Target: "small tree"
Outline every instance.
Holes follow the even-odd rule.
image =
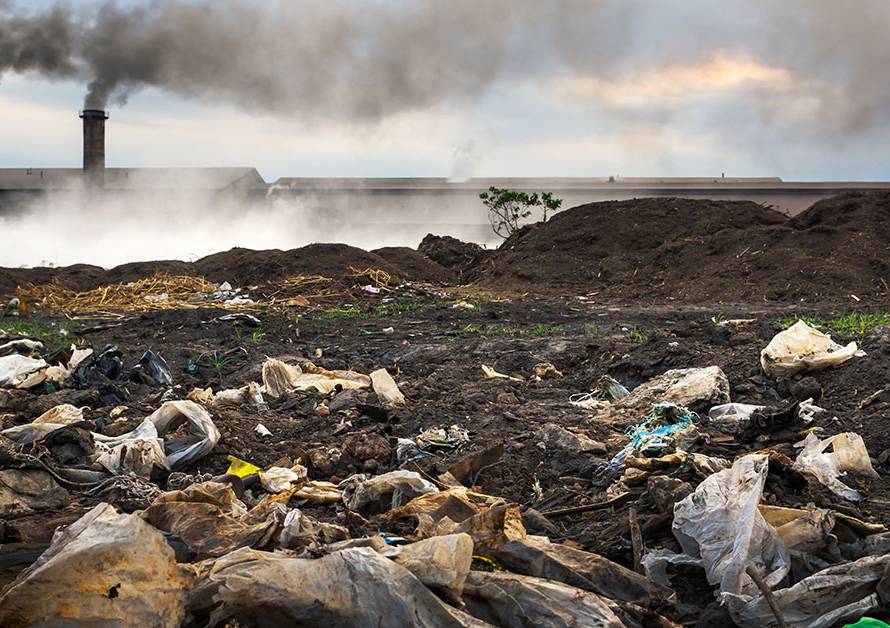
[[[488,210],[488,218],[494,233],[505,240],[520,228],[520,222],[532,215],[532,208],[542,207],[542,218],[545,223],[548,218],[548,212],[554,212],[562,206],[562,199],[554,198],[551,192],[535,193],[527,193],[513,190],[501,189],[491,186],[488,191],[480,194],[480,198]]]

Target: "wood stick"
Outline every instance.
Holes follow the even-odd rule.
[[[630,506],[628,513],[628,522],[633,550],[634,562],[634,572],[643,573],[641,562],[644,550],[642,532],[637,518],[636,507]]]
[[[753,564],[749,564],[745,572],[750,576],[761,591],[776,619],[778,628],[788,628],[788,625],[785,621],[781,610],[771,590],[763,578],[759,570]]]
[[[619,503],[625,500],[634,494],[629,492],[621,494],[616,497],[606,501],[597,503],[551,511],[542,513],[544,516],[551,517],[582,513],[606,508]]]

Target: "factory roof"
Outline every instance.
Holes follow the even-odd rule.
[[[242,189],[266,186],[265,182],[254,167],[209,167],[205,168],[107,168],[104,188],[110,190],[209,190]],[[0,190],[15,191],[41,191],[75,189],[83,183],[83,170],[72,168],[0,168]]]

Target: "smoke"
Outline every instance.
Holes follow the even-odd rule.
[[[691,116],[732,129],[781,127],[840,137],[890,120],[890,82],[880,79],[890,60],[890,4],[883,0],[790,0],[780,3],[769,0],[682,0],[658,2],[639,0],[463,0],[436,1],[378,0],[144,0],[119,4],[104,1],[85,8],[63,4],[37,10],[0,0],[0,72],[36,73],[50,79],[80,79],[87,85],[86,108],[122,105],[138,90],[151,86],[184,97],[233,104],[247,110],[312,120],[371,122],[406,111],[473,102],[515,84],[529,84],[546,93],[553,79],[588,80],[595,88],[588,98],[592,115],[635,117],[661,121]],[[731,95],[718,102],[708,93],[691,105],[681,99],[646,98],[647,107],[616,106],[607,93],[653,81],[660,74],[711,66],[719,59],[741,60],[736,64],[788,73],[785,81],[741,80]]]

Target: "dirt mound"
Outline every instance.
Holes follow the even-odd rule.
[[[850,292],[860,297],[881,295],[888,291],[883,279],[890,277],[890,244],[886,223],[890,214],[890,195],[851,194],[822,201],[793,219],[752,202],[653,198],[588,204],[560,212],[547,223],[528,226],[507,240],[487,263],[480,284],[501,289],[584,294],[596,293],[632,298],[673,298],[687,302],[849,299]]]
[[[427,234],[418,246],[418,251],[426,257],[451,270],[459,277],[465,277],[471,274],[472,270],[476,268],[481,260],[490,255],[491,251],[484,249],[477,244],[464,242],[451,236],[439,236],[432,234]]]
[[[12,292],[19,285],[51,283],[55,281],[70,289],[79,290],[91,289],[96,286],[99,279],[106,271],[100,267],[84,264],[79,264],[65,267],[39,267],[27,269],[9,268],[0,268],[0,295]]]
[[[370,252],[380,257],[399,270],[402,275],[409,277],[416,281],[443,283],[452,283],[456,281],[457,277],[455,272],[430,259],[421,253],[408,247],[383,247]]]

